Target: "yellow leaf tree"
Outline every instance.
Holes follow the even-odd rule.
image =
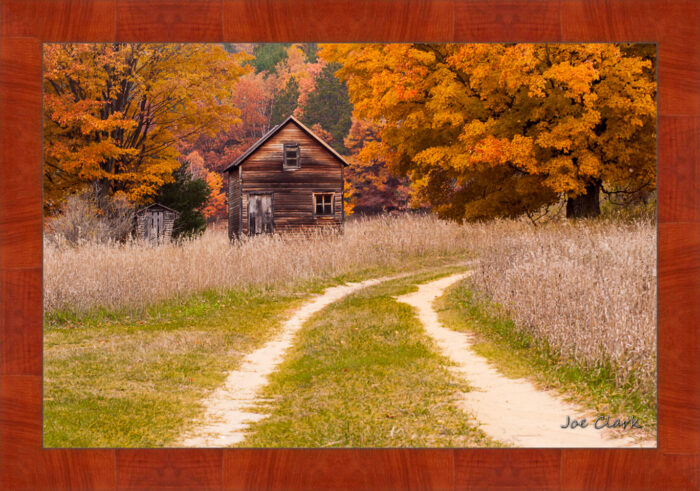
[[[459,220],[532,214],[565,198],[568,217],[598,216],[600,191],[612,193],[637,193],[655,189],[656,90],[653,50],[626,45],[602,44],[341,44],[323,46],[320,56],[343,65],[336,75],[347,82],[355,117],[380,124],[379,138],[372,155],[380,155],[394,173],[410,176],[416,199],[428,202],[439,215]]]
[[[114,43],[110,44],[47,44],[44,48],[44,154],[45,208],[52,209],[67,195],[91,183],[101,194],[125,196],[134,203],[147,203],[162,185],[172,181],[172,172],[180,166],[180,156],[175,144],[207,133],[212,134],[237,123],[239,113],[230,100],[234,85],[246,70],[241,66],[246,54],[229,54],[220,45],[184,44],[156,44]]]

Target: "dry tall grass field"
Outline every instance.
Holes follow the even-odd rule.
[[[619,381],[633,375],[645,393],[654,393],[656,381],[656,316],[657,312],[656,227],[649,219],[630,222],[606,222],[552,223],[536,229],[524,223],[508,222],[472,226],[472,237],[478,245],[479,260],[471,280],[476,289],[487,298],[501,305],[516,324],[538,339],[545,340],[565,356],[585,365],[593,365],[603,360],[609,362]]]
[[[264,287],[332,277],[363,269],[398,266],[410,258],[464,253],[470,249],[469,232],[467,228],[426,216],[405,216],[355,220],[348,223],[342,236],[322,232],[306,237],[256,236],[231,244],[224,230],[212,230],[193,240],[154,246],[136,241],[124,244],[85,243],[77,248],[47,240],[44,252],[44,305],[47,312],[66,310],[81,312],[97,307],[112,309],[140,307],[180,295],[188,295],[210,289],[235,289],[256,286]]]
[[[479,258],[471,281],[480,292],[504,307],[519,326],[577,361],[590,364],[604,359],[612,364],[621,378],[634,372],[648,390],[656,383],[656,227],[651,221],[621,222],[558,222],[536,227],[522,221],[501,221],[462,225],[416,215],[355,220],[347,223],[344,236],[318,234],[309,238],[257,237],[230,244],[223,230],[214,230],[192,240],[155,247],[137,242],[122,244],[84,244],[76,248],[46,241],[44,257],[45,310],[49,313],[61,310],[84,312],[97,307],[108,309],[137,308],[160,301],[209,289],[225,290],[259,286],[289,285],[306,280],[325,279],[363,269],[401,266],[411,258],[472,253]]]

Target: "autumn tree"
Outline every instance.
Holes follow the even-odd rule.
[[[232,104],[240,110],[240,123],[221,130],[213,134],[203,134],[194,140],[179,142],[179,148],[182,154],[186,155],[194,151],[198,152],[204,160],[204,166],[210,170],[220,172],[251,145],[268,131],[270,127],[270,114],[272,102],[274,82],[266,78],[264,74],[248,73],[241,78],[235,86],[231,98]]]
[[[193,139],[202,134],[213,134],[238,122],[239,111],[231,102],[232,89],[245,70],[241,65],[246,53],[231,55],[219,45],[179,44],[113,44],[47,44],[44,49],[45,82],[44,109],[44,169],[46,206],[51,209],[65,196],[89,184],[96,184],[103,195],[123,195],[135,203],[147,203],[164,184],[172,181],[173,171],[178,168],[180,155],[174,143]]]
[[[655,189],[655,81],[649,51],[641,53],[626,45],[600,44],[418,44],[325,45],[320,54],[326,61],[343,63],[337,75],[347,83],[356,118],[381,123],[377,152],[390,169],[410,177],[418,199],[425,199],[439,215],[459,220],[486,217],[527,215],[565,198],[569,218],[599,215],[600,190],[632,193]]]
[[[275,82],[264,74],[251,72],[243,76],[234,87],[231,99],[234,106],[240,109],[240,124],[224,128],[214,134],[203,134],[192,140],[178,142],[178,149],[192,164],[192,170],[195,174],[200,162],[212,191],[209,201],[203,212],[208,220],[221,219],[227,217],[226,198],[226,180],[222,173],[225,168],[270,129],[270,113]],[[218,185],[214,180],[218,176]]]
[[[317,54],[318,52],[318,45],[315,43],[301,43],[300,48],[304,53],[308,62],[311,63],[316,63],[318,60]]]
[[[381,158],[381,150],[377,135],[379,130],[378,125],[365,121],[354,119],[348,135],[345,140],[345,144],[350,154],[348,159],[351,164],[345,171],[346,187],[347,214],[351,213],[374,214],[389,211],[406,211],[409,207],[411,195],[410,182],[406,177],[398,177],[393,174]]]
[[[226,216],[227,210],[226,190],[224,188],[223,178],[221,173],[210,170],[205,164],[203,157],[195,150],[187,155],[185,158],[188,165],[188,170],[193,179],[200,179],[206,183],[209,190],[207,201],[201,205],[199,210],[206,219],[212,219]]]

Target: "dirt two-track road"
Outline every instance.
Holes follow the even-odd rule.
[[[465,278],[470,273],[460,273],[419,285],[416,292],[401,296],[397,300],[413,306],[426,331],[443,355],[452,361],[457,375],[467,381],[472,390],[458,395],[457,404],[489,437],[516,447],[655,447],[655,441],[635,441],[629,437],[615,435],[606,430],[595,429],[592,423],[595,416],[591,411],[566,402],[559,394],[539,389],[528,380],[505,377],[484,358],[472,350],[472,338],[470,334],[452,330],[442,325],[433,306],[435,299],[441,296],[448,287]],[[249,424],[265,417],[254,410],[269,376],[275,371],[294,342],[295,334],[314,313],[356,291],[395,278],[385,277],[361,282],[332,287],[303,305],[285,322],[276,337],[257,350],[247,355],[238,369],[229,373],[224,384],[210,395],[204,402],[205,412],[201,421],[180,439],[178,447],[225,447],[235,445],[243,441]],[[591,423],[585,428],[561,428],[567,417],[580,419],[587,417]]]

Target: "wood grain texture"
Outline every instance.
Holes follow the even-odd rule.
[[[606,489],[623,490],[695,490],[699,489],[697,458],[692,456],[681,456],[665,455],[658,451],[638,449],[634,450],[594,450],[564,449],[562,453],[562,490],[576,490],[585,491]]]
[[[288,491],[317,489],[326,491],[397,490],[407,489],[416,490],[442,490],[453,489],[454,473],[453,450],[397,449],[393,450],[377,449],[360,450],[336,449],[292,449],[288,450],[259,449],[225,450],[223,464],[224,490],[284,490]]]
[[[2,20],[2,37],[32,37],[47,41],[65,41],[79,39],[86,41],[114,41],[115,29],[115,16],[116,0],[3,0],[0,16]]]
[[[223,42],[222,29],[222,0],[120,0],[117,5],[116,32],[116,38],[120,41],[174,42]]]
[[[124,490],[199,490],[203,491],[221,489],[222,485],[222,450],[210,449],[197,449],[131,450],[116,450],[117,480],[117,490]]]
[[[690,117],[663,117],[659,117],[658,139],[658,169],[657,173],[658,189],[658,219],[660,223],[673,222],[700,221],[700,118]]]
[[[331,489],[512,489],[529,488],[600,489],[697,489],[700,442],[698,407],[700,376],[698,326],[700,322],[698,255],[700,248],[698,118],[700,114],[700,3],[692,0],[550,0],[522,1],[449,0],[311,1],[200,0],[194,2],[155,0],[3,0],[0,16],[0,206],[0,356],[0,478],[0,489]],[[110,41],[118,38],[124,41],[469,41],[649,41],[659,45],[659,276],[659,450],[641,450],[127,450],[87,450],[42,450],[41,445],[41,378],[36,366],[40,345],[35,327],[41,306],[36,274],[41,265],[41,41]]]
[[[0,489],[36,491],[53,491],[66,489],[95,490],[114,490],[115,459],[113,450],[66,450],[60,449],[42,450],[41,443],[41,376],[1,376],[0,381],[0,470]]]
[[[561,39],[559,16],[559,3],[546,0],[525,0],[503,1],[480,0],[474,1],[457,1],[455,8],[455,41],[484,42],[501,42],[516,41],[520,42],[537,41],[557,41]]]
[[[506,449],[482,449],[478,450],[455,450],[455,465],[456,489],[473,490],[504,489],[527,489],[540,490],[559,489],[559,468],[561,456],[559,449],[540,449],[528,450]]]
[[[40,376],[42,371],[42,271],[38,268],[33,269],[18,269],[0,270],[0,290],[2,294],[0,298],[0,374],[7,375],[19,375],[28,374]]]
[[[40,268],[42,245],[42,180],[41,57],[41,45],[38,40],[27,38],[1,38],[0,43],[0,269],[15,268]]]
[[[700,116],[700,2],[693,0],[644,0],[640,1],[618,0],[562,0],[562,41],[617,41],[658,42],[659,115],[683,115]]]
[[[16,453],[18,460],[25,453],[35,453],[42,447],[41,392],[41,385],[42,381],[40,376],[23,376],[1,375],[0,380],[0,443],[0,452],[4,457],[9,458]],[[2,459],[3,464],[6,459]]]
[[[317,227],[341,227],[343,223],[342,195],[344,186],[343,177],[343,164],[319,142],[291,121],[266,141],[236,167],[232,168],[232,175],[241,177],[241,192],[235,187],[236,178],[232,179],[234,186],[229,197],[229,203],[235,203],[237,195],[241,205],[231,210],[230,220],[240,216],[240,224],[232,223],[232,229],[239,228],[243,234],[249,234],[248,194],[272,193],[274,231],[282,233],[310,231]],[[329,217],[316,217],[314,211],[313,193],[334,193],[334,214]],[[299,168],[291,170],[283,168],[283,147],[285,143],[294,143],[299,145]]]
[[[223,23],[225,40],[230,41],[268,41],[273,42],[306,41],[344,42],[353,41],[374,42],[387,41],[449,41],[453,39],[453,2],[448,0],[305,0],[285,1],[263,0],[224,0]]]
[[[659,303],[658,360],[659,446],[664,452],[694,454],[700,453],[700,381],[698,363],[700,359],[700,223],[659,223],[658,299]]]

